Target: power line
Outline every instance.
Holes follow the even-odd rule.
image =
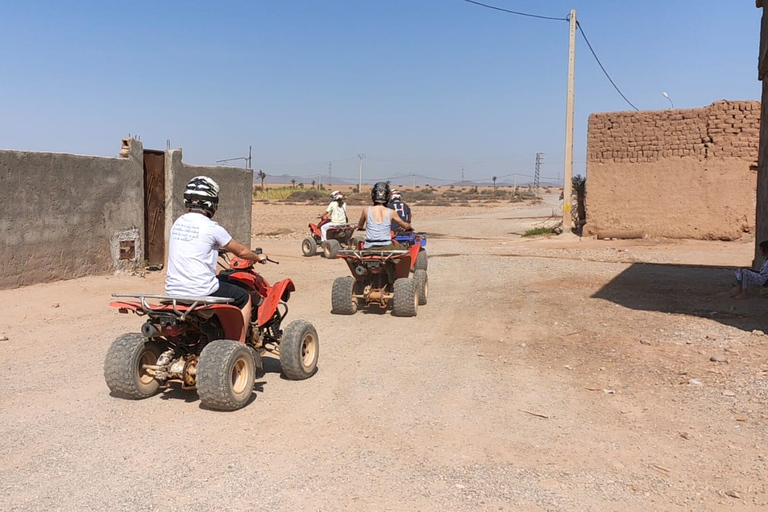
[[[637,107],[629,101],[613,80],[601,62],[586,35],[580,23],[577,21],[576,25],[587,45],[590,51],[601,69],[611,84],[619,94],[634,110],[639,111]],[[511,14],[541,19],[557,21],[570,21],[570,16],[565,18],[561,18],[545,16],[514,11],[486,4],[472,0],[463,0],[463,1],[480,6],[499,11]]]
[[[601,62],[589,41],[584,32],[581,25],[577,20],[577,26],[581,34],[589,48],[593,56],[601,69],[609,81],[622,98],[635,110],[640,111],[635,105],[631,103],[618,87],[610,76]]]
[[[521,16],[554,21],[568,21],[568,18],[562,18],[546,16],[515,11],[510,10],[486,4],[472,0],[464,0],[465,2],[473,4],[487,8],[507,13]]]

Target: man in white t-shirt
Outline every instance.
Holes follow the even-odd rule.
[[[330,221],[320,226],[321,232],[321,241],[326,241],[328,228],[337,227],[346,224],[348,221],[346,207],[343,194],[339,191],[334,191],[332,195],[332,200],[328,206],[325,213],[329,215]]]
[[[232,238],[226,230],[211,219],[217,210],[219,187],[215,181],[205,176],[198,176],[189,181],[184,191],[184,202],[187,212],[176,220],[171,229],[169,247],[169,254],[165,288],[166,294],[173,296],[191,296],[195,297],[208,296],[232,298],[236,306],[241,309],[244,321],[241,339],[245,339],[245,334],[250,323],[252,308],[250,296],[243,288],[218,279],[216,273],[218,249],[222,248],[244,259],[257,262],[264,262],[267,256],[255,253]]]

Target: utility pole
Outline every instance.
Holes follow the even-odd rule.
[[[462,167],[461,170],[461,178],[462,186],[464,183],[464,167]]]
[[[540,172],[541,164],[543,153],[536,153],[535,173],[534,180],[534,184],[536,196],[539,197],[540,195]]]
[[[415,192],[416,188],[416,175],[414,174],[412,175],[413,181],[413,189]]]
[[[569,18],[570,26],[568,71],[568,76],[566,118],[565,161],[564,166],[563,189],[564,204],[563,209],[563,233],[571,231],[571,207],[573,160],[574,109],[575,71],[575,54],[577,21],[576,10],[571,10]]]
[[[253,146],[249,145],[248,163],[247,167],[248,169],[252,169],[251,165],[252,161],[252,147]]]
[[[514,188],[516,194],[517,188],[517,173],[514,173]]]
[[[329,162],[328,166],[329,178],[329,187],[333,188],[332,187],[332,162]]]
[[[358,193],[362,192],[363,177],[363,159],[367,157],[366,156],[365,154],[358,154],[357,156],[359,159],[359,184]]]

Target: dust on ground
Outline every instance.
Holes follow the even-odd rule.
[[[768,412],[768,356],[764,297],[734,302],[728,295],[734,267],[751,264],[753,242],[601,241],[564,237],[523,239],[519,232],[548,218],[553,202],[535,206],[509,206],[436,214],[414,211],[414,226],[428,233],[430,300],[413,319],[362,311],[350,317],[330,315],[331,281],[349,272],[343,261],[301,257],[299,224],[314,212],[255,208],[256,222],[283,224],[290,234],[252,240],[282,264],[259,268],[269,280],[293,277],[298,291],[291,297],[289,319],[308,319],[318,328],[321,344],[318,374],[304,382],[282,380],[277,362],[269,360],[250,404],[239,412],[223,413],[202,409],[194,392],[171,391],[140,402],[111,397],[102,377],[103,355],[118,333],[138,330],[142,320],[108,308],[110,292],[162,292],[163,275],[92,277],[0,292],[4,310],[0,322],[0,504],[1,510],[236,510],[765,510],[768,505]]]

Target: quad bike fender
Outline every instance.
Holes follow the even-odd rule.
[[[217,316],[223,328],[226,339],[234,340],[238,340],[242,343],[246,342],[242,336],[243,318],[241,310],[237,307],[229,304],[218,304],[212,306],[211,309],[214,309]]]
[[[395,266],[395,279],[406,278],[410,276],[410,271],[412,267],[415,263],[415,257],[411,257],[410,253],[396,261]]]
[[[258,317],[257,319],[259,327],[263,326],[271,320],[281,300],[287,300],[287,294],[295,290],[295,287],[293,283],[290,279],[285,279],[274,284],[258,310]]]
[[[408,248],[409,252],[409,270],[413,269],[416,263],[419,253],[421,249],[421,244],[417,243],[412,245]],[[406,277],[408,276],[403,276]]]
[[[321,231],[318,225],[311,223],[309,223],[308,227],[309,225],[310,230],[314,236],[321,238]]]
[[[196,311],[213,310],[218,318],[225,333],[226,339],[245,341],[241,336],[242,332],[243,319],[242,314],[240,309],[230,304],[212,304],[214,305],[204,306],[196,309]],[[118,308],[122,312],[133,311],[142,315],[144,311],[141,302],[118,301],[112,301],[109,306]],[[173,305],[152,305],[152,312],[174,312]],[[184,312],[187,308],[185,306],[179,306],[177,309]]]

